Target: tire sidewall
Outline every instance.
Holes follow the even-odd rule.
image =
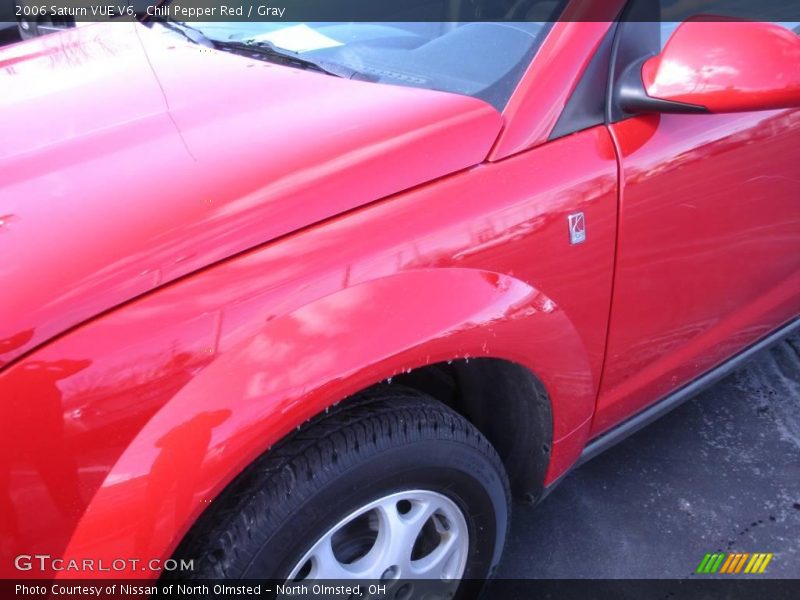
[[[499,560],[504,544],[508,519],[508,502],[502,477],[491,462],[476,449],[456,441],[431,439],[408,443],[357,457],[339,468],[315,475],[314,484],[297,488],[288,494],[282,507],[282,523],[261,546],[241,575],[245,578],[285,579],[305,553],[328,531],[348,515],[359,508],[388,495],[411,490],[426,490],[442,494],[454,501],[464,515],[469,531],[469,553],[463,579],[484,579],[489,576]]]

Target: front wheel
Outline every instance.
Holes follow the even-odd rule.
[[[221,495],[180,548],[178,555],[196,561],[192,577],[207,579],[275,579],[294,584],[318,580],[379,581],[389,589],[388,597],[419,597],[414,588],[437,582],[455,590],[460,580],[485,581],[498,562],[504,542],[509,514],[508,482],[501,461],[488,441],[461,416],[424,394],[406,388],[389,387],[364,394],[312,422],[259,459]]]

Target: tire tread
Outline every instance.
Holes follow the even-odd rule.
[[[222,492],[201,517],[176,551],[175,557],[194,559],[194,570],[180,577],[194,579],[228,579],[240,577],[248,560],[244,548],[267,543],[269,534],[295,513],[293,508],[307,499],[317,490],[364,458],[408,442],[433,439],[464,444],[473,448],[488,458],[497,472],[501,474],[506,497],[510,498],[509,485],[501,460],[487,439],[463,417],[435,399],[413,389],[389,385],[369,390],[333,407],[305,424],[260,456]]]

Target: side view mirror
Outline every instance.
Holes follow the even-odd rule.
[[[629,68],[620,79],[617,96],[622,108],[628,112],[723,113],[800,107],[800,36],[777,24],[746,21],[712,21],[707,17],[691,19],[681,23],[671,36],[660,54],[643,60]]]

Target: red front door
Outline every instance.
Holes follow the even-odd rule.
[[[615,280],[606,361],[593,431],[597,435],[709,370],[800,313],[800,109],[722,115],[658,114],[626,117],[610,126],[620,157],[620,210]]]

